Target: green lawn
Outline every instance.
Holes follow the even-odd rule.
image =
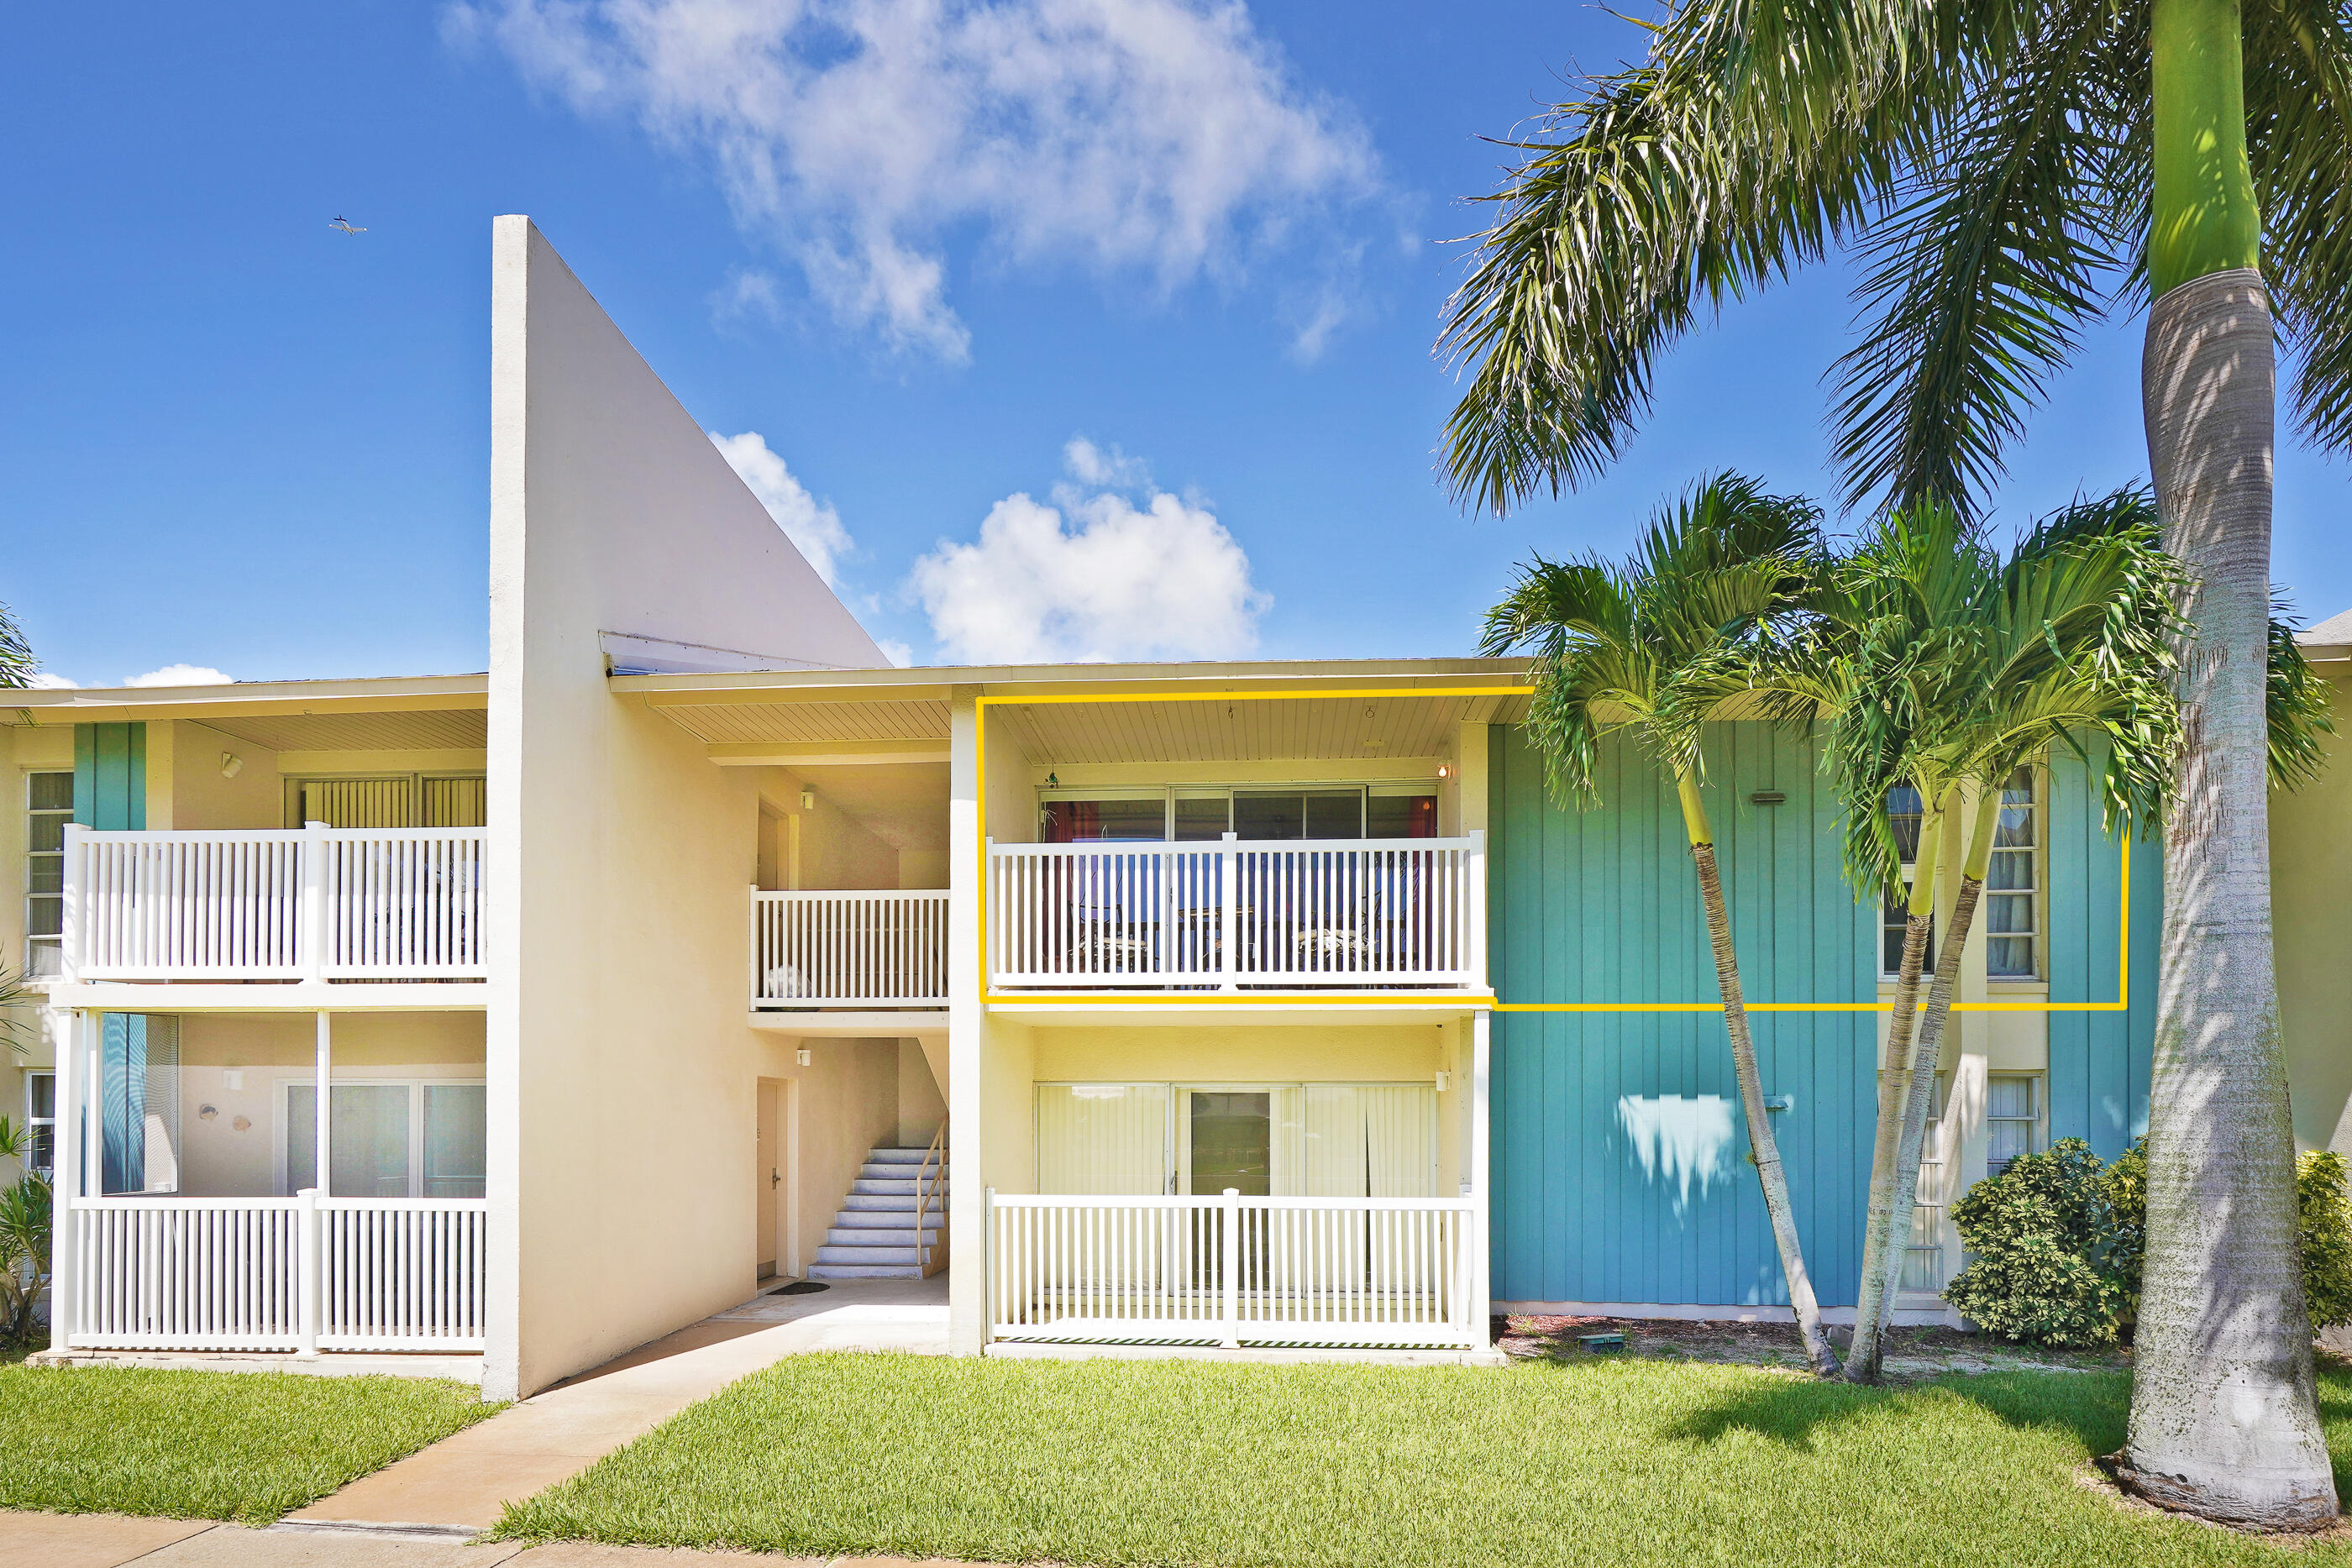
[[[92,1367],[47,1368],[0,1366],[0,1509],[114,1512],[267,1522],[492,1413],[475,1388],[457,1382],[383,1376],[351,1377]]]
[[[560,1486],[508,1510],[502,1535],[776,1550],[815,1555],[875,1553],[1084,1563],[1480,1565],[1660,1563],[1935,1565],[2352,1563],[2352,1549],[2332,1542],[2297,1549],[2127,1509],[2080,1484],[2083,1461],[2120,1445],[2128,1384],[2122,1374],[2013,1373],[1883,1391],[1849,1389],[1755,1368],[1631,1360],[1472,1370],[1100,1362],[1003,1362],[840,1354],[796,1356],[725,1390]],[[2352,1457],[2352,1377],[2331,1374],[2322,1390],[2338,1456]]]

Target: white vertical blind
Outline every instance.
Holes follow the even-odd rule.
[[[1046,1192],[1079,1195],[1157,1195],[1164,1192],[1170,1164],[1168,1143],[1170,1089],[1165,1083],[1040,1085],[1037,1090],[1037,1162],[1040,1186]]]
[[[1436,1098],[1433,1084],[1307,1084],[1251,1085],[1268,1093],[1274,1195],[1318,1198],[1436,1197]],[[1176,1190],[1191,1166],[1187,1085],[1147,1084],[1045,1084],[1036,1087],[1036,1178],[1040,1193],[1080,1196],[1158,1193]]]

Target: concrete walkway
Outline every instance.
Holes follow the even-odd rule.
[[[486,1568],[501,1563],[521,1568],[919,1568],[899,1558],[814,1558],[609,1546],[569,1542],[528,1549],[513,1543],[469,1544],[457,1540],[331,1528],[302,1530],[282,1524],[263,1531],[206,1521],[0,1511],[0,1568]]]
[[[718,1390],[792,1354],[832,1350],[892,1350],[944,1354],[948,1337],[947,1275],[922,1281],[848,1281],[808,1295],[762,1295],[551,1388],[289,1516],[292,1524],[355,1522],[485,1529],[499,1521],[505,1503],[542,1490]]]

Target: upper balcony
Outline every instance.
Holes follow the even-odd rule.
[[[987,956],[991,988],[1007,990],[1185,990],[1475,989],[1485,984],[1483,832],[1458,838],[1248,842],[1230,833],[1210,841],[1015,843],[989,845]]]
[[[484,932],[485,831],[478,828],[340,829],[315,822],[297,830],[205,831],[64,830],[62,977],[68,984],[104,981],[349,981],[479,980],[488,974]]]

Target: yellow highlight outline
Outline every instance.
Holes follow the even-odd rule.
[[[1499,1012],[1629,1013],[1720,1012],[1722,1002],[1615,1002],[1520,1003],[1484,999],[1484,994],[1436,996],[1409,993],[1343,997],[1311,992],[1062,994],[998,993],[988,988],[986,715],[988,707],[1139,702],[1222,702],[1282,700],[1349,700],[1364,697],[1511,695],[1533,690],[1528,683],[1473,686],[1418,686],[1198,692],[1151,692],[978,695],[975,699],[975,793],[979,902],[977,930],[982,1004],[1060,1007],[1213,1006],[1320,1006],[1458,1010],[1465,1006]],[[1954,1001],[1955,1011],[2110,1012],[2128,1009],[2131,846],[2126,838],[2121,854],[2116,998],[2110,1002]],[[1746,1002],[1747,1012],[1891,1012],[1895,1004],[1887,1002]]]

